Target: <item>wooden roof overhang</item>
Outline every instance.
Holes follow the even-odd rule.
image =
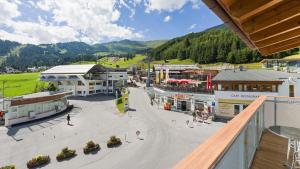
[[[223,20],[225,24],[238,34],[241,39],[250,47],[253,49],[258,49],[262,55],[268,55],[300,46],[300,0],[203,0],[203,2]]]
[[[46,96],[37,97],[33,98],[28,98],[13,100],[11,100],[11,106],[17,106],[31,104],[37,103],[50,101],[55,100],[61,99],[62,98],[70,94],[68,93],[63,93],[59,94]]]

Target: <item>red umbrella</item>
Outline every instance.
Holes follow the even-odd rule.
[[[193,80],[187,79],[181,79],[180,78],[179,83],[189,83]]]

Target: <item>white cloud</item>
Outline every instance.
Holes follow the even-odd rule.
[[[0,34],[0,38],[4,39],[15,40],[24,43],[50,43],[70,41],[80,40],[89,43],[97,43],[104,39],[108,39],[112,40],[117,39],[123,39],[140,38],[144,35],[130,27],[122,26],[116,23],[119,19],[121,15],[118,7],[121,3],[121,0],[88,0],[90,1],[82,0],[41,0],[35,1],[30,5],[40,10],[45,11],[34,21],[14,20],[13,18],[23,15],[18,9],[18,5],[23,5],[16,2],[8,2],[8,0],[0,0],[0,24],[1,24],[13,31],[1,30]],[[136,0],[131,3],[140,3],[140,0]],[[47,13],[47,15],[42,16],[43,13]]]
[[[164,18],[164,22],[168,22],[172,19],[171,16],[167,15],[169,16],[167,16]]]
[[[184,5],[190,2],[191,3],[192,3],[193,8],[197,8],[202,4],[201,0],[145,0],[146,12],[148,13],[152,11],[168,11],[170,12],[181,9]]]
[[[0,0],[0,23],[2,23],[12,19],[13,18],[20,16],[20,12],[18,11],[18,7],[16,3],[11,2],[4,0]]]
[[[187,29],[191,30],[196,28],[197,24],[193,24]]]

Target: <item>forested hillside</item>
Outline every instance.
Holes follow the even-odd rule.
[[[151,56],[156,60],[160,60],[175,59],[175,58],[182,59],[191,59],[197,63],[212,63],[217,62],[240,63],[255,62],[259,61],[263,58],[256,50],[252,50],[245,45],[245,43],[240,40],[238,36],[229,29],[223,25],[221,25],[202,32],[196,33],[191,33],[185,36],[181,37],[175,38],[152,50]],[[289,51],[280,53],[269,57],[270,58],[278,58],[289,55],[293,54],[299,51],[299,48]]]
[[[166,41],[134,41],[128,40],[116,41],[107,43],[91,45],[81,42],[73,42],[50,44],[42,44],[38,45],[28,44],[21,44],[16,42],[0,40],[0,62],[2,62],[2,66],[11,66],[17,69],[22,70],[26,70],[26,68],[36,66],[52,66],[62,64],[68,64],[79,61],[93,61],[99,58],[100,56],[105,55],[111,56],[117,55],[124,56],[122,55],[130,56],[134,53],[142,53],[149,50],[154,47],[158,46]]]

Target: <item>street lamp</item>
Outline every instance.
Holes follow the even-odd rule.
[[[150,83],[151,79],[149,78],[151,78],[150,73],[150,61],[151,59],[148,55],[149,54],[145,54],[147,55],[148,64],[148,69],[147,80],[146,87],[150,87]]]

